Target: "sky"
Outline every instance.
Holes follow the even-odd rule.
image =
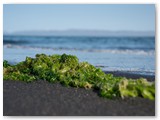
[[[4,4],[3,7],[3,28],[4,32],[30,31],[31,30],[39,31],[44,30],[61,30],[76,29],[99,30],[122,31],[155,31],[155,5],[153,4],[121,4],[117,5],[105,4],[76,4],[78,5],[72,4],[60,4],[62,5],[54,4]]]

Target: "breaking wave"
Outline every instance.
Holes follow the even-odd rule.
[[[4,44],[3,46],[6,48],[12,48],[27,49],[34,49],[41,50],[39,49],[48,50],[56,50],[54,51],[58,50],[73,51],[88,52],[98,52],[103,53],[101,52],[105,53],[118,54],[128,54],[143,55],[155,55],[155,50],[150,50],[134,49],[88,49],[74,48],[60,47],[58,48],[46,47],[30,46],[15,45],[13,44]]]

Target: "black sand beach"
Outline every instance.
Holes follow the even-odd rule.
[[[19,81],[13,81],[9,80],[7,81],[3,81],[3,115],[6,116],[47,116],[83,116],[155,116],[155,101],[147,100],[149,99],[139,98],[131,98],[121,99],[119,98],[112,100],[99,97],[97,91],[82,89],[84,88],[75,88],[62,86],[60,83],[52,84],[46,81],[39,80],[31,83],[27,83]],[[128,77],[133,78],[145,77],[151,81],[155,80],[154,76],[147,76],[139,75],[133,74],[135,75],[124,73],[118,73],[118,72],[113,75],[118,76],[124,76]]]
[[[149,81],[155,81],[155,76],[153,75],[149,75],[137,74],[125,72],[113,71],[115,72],[111,71],[105,71],[106,75],[107,73],[112,74],[115,76],[119,76],[129,78],[136,79],[141,78],[145,78]]]

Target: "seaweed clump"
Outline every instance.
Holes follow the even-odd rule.
[[[51,83],[58,82],[66,86],[79,87],[89,89],[95,89],[99,91],[100,96],[108,98],[114,98],[119,97],[123,98],[130,97],[140,97],[147,98],[151,100],[155,100],[155,86],[154,82],[149,82],[145,79],[144,78],[136,79],[128,79],[124,77],[116,77],[111,74],[106,74],[100,69],[95,67],[87,62],[79,62],[78,58],[76,56],[63,54],[64,55],[56,55],[58,54],[53,55],[37,54],[35,58],[27,57],[26,57],[25,61],[23,61],[15,65],[11,65],[5,60],[3,63],[3,74],[4,80],[18,80],[22,81],[31,82],[37,80],[45,80],[51,82]]]

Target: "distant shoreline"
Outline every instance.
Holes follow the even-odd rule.
[[[24,37],[84,37],[93,38],[91,37],[100,38],[119,38],[117,37],[124,38],[128,38],[126,37],[130,38],[128,37],[134,38],[135,36],[135,38],[137,37],[144,38],[142,37],[146,38],[144,37],[149,38],[147,37],[151,38],[155,38],[155,35],[147,36],[148,35],[132,36],[133,35],[127,36],[128,35],[120,36],[97,36],[91,35],[93,36],[89,35],[27,35],[13,34],[6,34],[2,36],[10,36],[17,37],[15,36]]]
[[[81,36],[88,37],[86,36],[95,37],[138,37],[143,36],[141,37],[145,36],[148,37],[153,36],[154,38],[155,34],[155,31],[151,30],[143,31],[125,30],[114,30],[116,31],[110,30],[103,30],[87,29],[67,29],[65,30],[27,30],[21,31],[7,32],[7,31],[2,34],[7,35],[13,35],[22,36],[20,35],[25,36],[66,36],[64,37],[69,36],[75,36],[79,37]]]

